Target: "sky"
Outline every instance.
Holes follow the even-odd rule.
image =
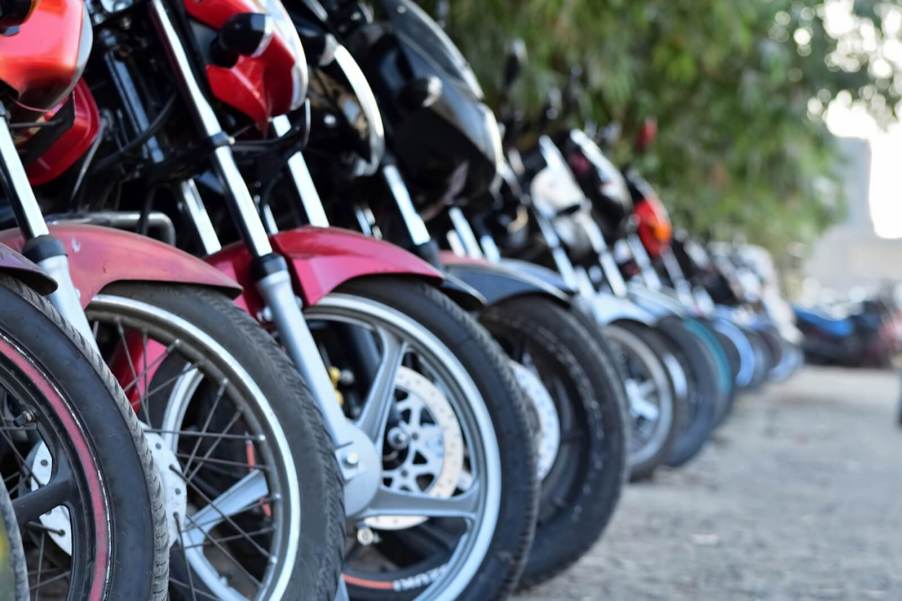
[[[886,238],[902,238],[902,124],[896,123],[884,131],[869,116],[863,108],[833,102],[826,114],[827,125],[835,135],[866,138],[871,144],[870,211],[877,235]],[[833,35],[839,35],[855,25],[851,16],[852,0],[826,0],[825,5],[827,12],[827,27]],[[884,19],[884,29],[891,33],[902,34],[902,11],[893,11]],[[891,40],[890,45],[884,48],[885,55],[897,62],[902,62],[902,43],[898,40]]]
[[[837,136],[861,137],[867,139],[871,144],[870,211],[877,235],[886,238],[902,238],[902,124],[896,123],[892,125],[885,131],[881,130],[862,107],[845,107],[835,104],[828,109],[827,120],[828,128]]]

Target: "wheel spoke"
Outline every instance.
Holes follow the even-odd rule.
[[[641,396],[635,396],[630,401],[630,411],[635,415],[649,421],[653,421],[657,419],[660,413],[658,407]]]
[[[193,526],[184,532],[185,540],[191,545],[196,545],[214,528],[224,520],[242,533],[246,533],[234,523],[231,517],[242,512],[269,494],[268,482],[262,472],[256,471],[244,477],[214,499],[208,499],[208,505],[190,517]],[[258,548],[261,552],[268,555],[264,549]]]
[[[361,413],[356,423],[376,445],[379,452],[381,451],[385,428],[393,404],[397,372],[406,350],[406,343],[394,336],[384,331],[380,331],[380,340],[382,347],[382,355],[381,360]]]
[[[33,491],[17,497],[12,503],[19,523],[23,524],[36,519],[40,516],[61,505],[71,496],[74,490],[72,481],[67,478],[62,478],[58,476],[49,483]]]
[[[388,516],[422,516],[440,518],[461,518],[473,520],[477,512],[479,500],[478,486],[474,486],[465,493],[447,498],[435,497],[420,493],[414,493],[391,490],[382,486],[365,512],[365,517]]]

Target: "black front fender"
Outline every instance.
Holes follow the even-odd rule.
[[[485,298],[486,304],[491,305],[511,298],[528,295],[539,295],[553,300],[565,306],[570,306],[570,296],[560,288],[556,287],[527,270],[504,264],[473,262],[450,263],[445,265],[446,273],[474,289]]]

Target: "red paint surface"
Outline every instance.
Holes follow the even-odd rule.
[[[162,282],[200,285],[220,289],[232,295],[240,293],[240,286],[217,269],[212,268],[202,260],[161,242],[132,233],[114,229],[88,225],[57,225],[50,227],[51,234],[63,243],[69,258],[71,276],[79,294],[83,307],[109,284],[122,281]],[[0,231],[0,242],[20,251],[23,243],[19,229]]]
[[[30,182],[34,185],[41,185],[58,177],[87,152],[98,133],[100,125],[100,115],[92,93],[84,81],[80,80],[74,89],[71,100],[74,105],[74,119],[71,127],[62,134],[44,154],[28,166],[27,171]],[[47,115],[47,120],[52,119],[58,109]]]
[[[668,213],[660,200],[654,197],[647,197],[634,204],[634,214],[637,219],[638,234],[649,255],[653,258],[659,258],[665,249],[669,247],[672,237],[672,228]]]
[[[306,305],[313,305],[342,284],[359,277],[379,275],[408,275],[439,281],[443,278],[442,274],[420,258],[394,245],[353,232],[336,228],[305,227],[279,233],[270,237],[274,250],[288,260],[298,292]],[[244,245],[234,244],[207,259],[210,264],[214,265],[229,277],[244,285],[244,292],[239,304],[253,315],[261,308],[261,300],[254,288],[250,273],[250,255]]]
[[[0,244],[0,271],[10,273],[15,277],[25,282],[32,287],[42,293],[49,293],[56,289],[57,286],[55,281],[43,272],[43,270],[23,256],[6,245]]]
[[[63,100],[80,76],[90,49],[91,35],[82,0],[41,0],[15,36],[0,36],[0,80],[16,92],[18,103],[25,107],[43,112],[49,110]]]
[[[262,131],[266,128],[270,118],[290,111],[293,87],[292,70],[297,62],[305,59],[295,55],[276,30],[268,46],[259,57],[241,56],[235,66],[230,68],[208,65],[206,71],[211,90],[217,99],[244,114],[254,121]],[[185,0],[186,11],[194,19],[218,31],[233,15],[244,13],[263,13],[258,3],[248,0],[219,0],[212,2],[201,0]]]

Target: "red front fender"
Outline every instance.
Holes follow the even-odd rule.
[[[201,285],[219,289],[234,297],[241,292],[240,286],[220,271],[208,265],[203,261],[171,246],[149,238],[125,231],[95,226],[94,225],[55,225],[50,227],[50,233],[63,244],[67,252],[72,280],[79,292],[82,305],[86,306],[97,294],[110,284],[122,281],[146,281]],[[21,250],[23,242],[19,229],[0,231],[0,241],[17,250]]]
[[[48,294],[54,291],[57,286],[56,282],[39,267],[20,254],[4,244],[0,244],[0,272],[7,273],[11,275],[42,294]]]
[[[306,305],[313,305],[343,283],[358,277],[389,274],[414,276],[440,282],[444,276],[423,260],[397,246],[350,231],[336,228],[304,227],[272,235],[271,240],[274,250],[288,260],[297,289]],[[250,273],[251,256],[244,245],[238,242],[209,257],[207,261],[243,285],[245,292],[243,296],[245,306],[253,315],[260,307],[260,300],[257,296]]]

